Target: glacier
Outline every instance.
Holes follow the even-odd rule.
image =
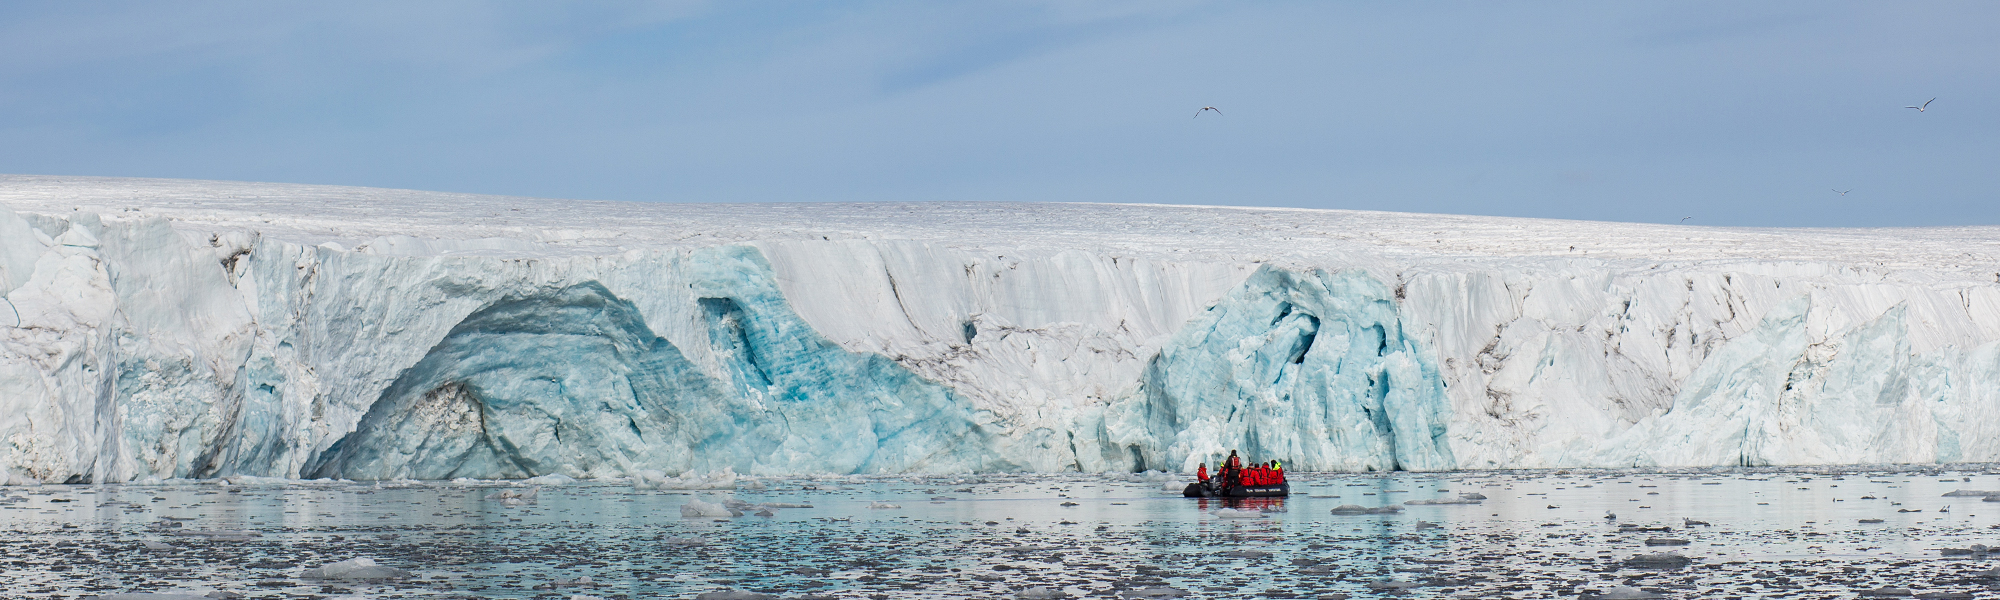
[[[1327,210],[1029,203],[789,204],[742,205],[587,202],[341,187],[174,180],[5,175],[0,188],[0,472],[36,480],[82,482],[181,477],[404,479],[655,476],[723,472],[747,474],[1187,470],[1236,450],[1301,469],[1337,471],[1989,462],[2000,454],[2000,227],[1808,230],[1725,228]]]

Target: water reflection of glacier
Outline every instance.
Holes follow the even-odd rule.
[[[1033,598],[1042,591],[1101,597],[1374,597],[1388,595],[1499,597],[1648,593],[1666,597],[1802,594],[1845,596],[1897,588],[1940,598],[1986,590],[2000,582],[1985,554],[1943,553],[1983,542],[2000,517],[1976,496],[1943,496],[1954,490],[2000,490],[2000,477],[1981,471],[1817,469],[1655,473],[1626,471],[1347,475],[1294,474],[1298,495],[1233,503],[1180,498],[1165,478],[1037,475],[747,478],[519,483],[500,482],[178,481],[150,484],[0,488],[0,551],[15,559],[6,569],[11,598],[123,593],[362,595],[370,597],[683,597],[727,591],[783,597]],[[408,569],[409,578],[381,581],[316,578],[307,570],[357,558],[372,559],[381,571]],[[1338,516],[1329,509],[1344,504],[1382,506],[1472,492],[1488,497],[1477,505],[1410,505],[1396,515]],[[1632,559],[1664,551],[1691,559],[1690,568],[1653,568]],[[691,499],[724,507],[719,516],[682,516]],[[1216,518],[1220,509],[1259,511],[1255,518]],[[662,490],[661,486],[729,486],[734,489]]]

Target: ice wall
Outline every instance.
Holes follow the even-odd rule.
[[[246,474],[361,478],[626,474],[638,470],[833,473],[1185,469],[1233,450],[1311,470],[2000,461],[2000,285],[1951,272],[1828,259],[1660,261],[1496,253],[1446,256],[1356,244],[1302,252],[1293,243],[1180,253],[1171,246],[1096,248],[1011,238],[911,239],[828,229],[826,236],[739,234],[731,240],[647,241],[585,252],[563,244],[633,235],[572,229],[455,238],[404,234],[326,239],[259,219],[0,209],[0,469],[54,482]],[[1132,207],[1118,217],[1166,220],[1167,208]],[[1589,240],[1591,224],[1553,224],[1550,230]]]

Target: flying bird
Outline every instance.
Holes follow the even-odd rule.
[[[1853,190],[1852,189],[1844,191],[1836,189],[1831,190],[1834,191],[1843,197]]]
[[[1692,216],[1687,216],[1680,220],[1681,223],[1686,223],[1684,222],[1692,218]]]
[[[1918,110],[1920,113],[1925,111],[1928,105],[1929,104],[1936,99],[1935,97],[1931,99],[1926,101],[1923,105],[1919,106],[1906,106],[1905,108]]]
[[[1206,106],[1199,109],[1198,110],[1194,118],[1198,118],[1203,112],[1208,111],[1215,111],[1219,115],[1223,114],[1219,109],[1213,106]]]

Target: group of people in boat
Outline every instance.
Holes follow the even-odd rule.
[[[1233,489],[1252,489],[1286,485],[1282,463],[1276,460],[1244,466],[1243,461],[1236,451],[1232,450],[1212,479],[1206,464],[1202,462],[1196,472],[1197,484],[1211,493],[1225,493]]]

